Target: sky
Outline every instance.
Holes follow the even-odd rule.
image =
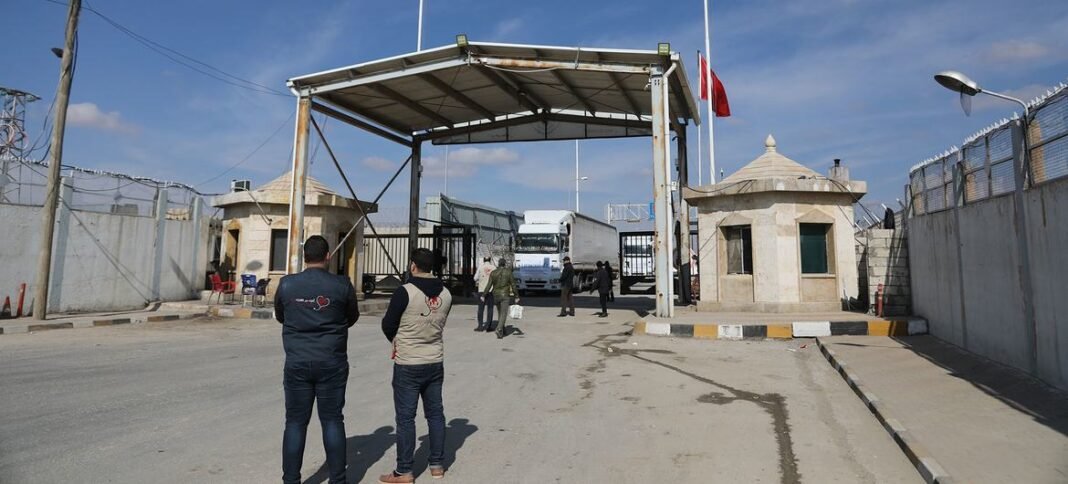
[[[956,95],[935,84],[931,75],[946,68],[965,72],[984,87],[1029,100],[1068,79],[1068,2],[1061,0],[998,1],[988,0],[769,0],[719,1],[712,2],[712,66],[725,86],[733,116],[714,119],[716,164],[728,175],[763,153],[765,136],[774,134],[779,152],[825,175],[837,157],[850,169],[852,178],[867,181],[869,193],[861,202],[873,207],[901,198],[910,166],[954,146],[972,133],[1012,113],[1015,105],[989,97],[976,97],[971,117],[963,115]],[[153,52],[91,13],[83,12],[79,33],[79,55],[68,117],[63,163],[191,184],[207,194],[227,191],[231,179],[250,179],[254,188],[290,170],[295,98],[243,90],[203,75]],[[229,73],[283,91],[289,78],[416,50],[418,0],[285,2],[94,0],[86,4],[140,35]],[[452,44],[457,33],[466,33],[472,41],[611,48],[655,49],[658,42],[667,42],[682,55],[692,87],[697,85],[696,55],[703,45],[702,1],[547,0],[525,1],[425,0],[423,48]],[[574,208],[574,141],[549,142],[456,146],[450,147],[448,196],[509,210]],[[5,58],[0,85],[35,93],[43,99],[30,105],[26,122],[31,139],[37,136],[56,88],[59,62],[48,50],[63,43],[66,7],[43,0],[4,0],[2,8],[8,20],[0,33]],[[608,203],[648,203],[652,197],[652,150],[649,138],[581,141],[581,212],[603,218]],[[405,148],[335,121],[328,121],[326,134],[361,199],[372,199],[407,155]],[[423,196],[445,192],[444,147],[424,146]],[[325,151],[313,145],[312,175],[343,194],[345,189]],[[379,203],[386,218],[405,213],[408,182],[405,173]],[[697,176],[697,135],[690,132],[691,178]],[[707,154],[702,159],[703,183],[709,183]]]

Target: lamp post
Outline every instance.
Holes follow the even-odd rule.
[[[578,213],[579,211],[579,184],[581,181],[585,181],[589,179],[588,177],[579,175],[579,144],[578,140],[575,140],[575,212]]]
[[[960,94],[962,107],[967,115],[970,111],[970,98],[980,93],[1017,103],[1023,108],[1023,116],[1020,125],[1018,146],[1015,141],[1017,134],[1013,135],[1013,158],[1019,162],[1014,161],[1014,177],[1015,185],[1013,211],[1013,219],[1017,250],[1018,273],[1021,289],[1024,314],[1027,325],[1026,331],[1030,348],[1030,369],[1033,373],[1038,369],[1037,350],[1037,324],[1033,307],[1033,286],[1030,268],[1031,264],[1027,238],[1028,226],[1026,211],[1022,208],[1024,201],[1024,191],[1028,183],[1031,159],[1028,139],[1029,131],[1030,111],[1027,103],[1017,98],[981,88],[976,82],[959,71],[942,71],[934,76],[935,81],[944,87]],[[1016,149],[1022,149],[1022,153],[1017,156]]]

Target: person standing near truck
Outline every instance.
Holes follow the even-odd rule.
[[[558,317],[574,316],[575,312],[573,293],[575,273],[570,257],[564,257],[563,262],[563,267],[560,278],[561,294],[561,311]]]
[[[610,284],[614,277],[611,266],[610,267],[610,262],[606,260],[604,263],[604,270],[608,273],[609,277]],[[615,298],[614,291],[614,285],[613,283],[609,290],[608,297],[608,302],[614,302]]]
[[[506,334],[509,307],[512,303],[512,297],[517,304],[520,300],[517,294],[517,289],[515,280],[511,269],[507,267],[505,259],[501,258],[498,262],[498,268],[491,273],[490,278],[490,282],[486,290],[487,293],[492,293],[493,298],[497,305],[499,322],[496,328],[496,333],[497,339],[502,339]],[[516,327],[516,332],[523,333]]]
[[[488,331],[492,328],[494,299],[493,294],[487,291],[490,281],[490,277],[495,268],[491,262],[491,258],[487,256],[483,260],[481,265],[476,272],[474,278],[477,284],[479,299],[477,314],[477,323],[476,332],[484,331]]]
[[[602,311],[598,317],[607,317],[607,305],[609,293],[611,292],[612,286],[611,276],[610,276],[603,263],[599,261],[597,264],[598,269],[596,273],[596,282],[595,287],[599,294],[599,300]]]

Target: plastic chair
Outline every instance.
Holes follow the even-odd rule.
[[[232,296],[236,290],[236,283],[233,281],[223,281],[221,277],[218,273],[211,274],[212,292],[208,301],[210,305],[211,298],[216,294],[219,294],[219,301],[221,304],[224,293]]]
[[[243,297],[242,300],[242,306],[246,305],[250,297],[254,300],[256,289],[256,276],[253,274],[241,274],[241,293]]]

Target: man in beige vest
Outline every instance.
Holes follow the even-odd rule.
[[[484,331],[489,331],[492,327],[494,304],[493,294],[486,291],[489,285],[491,273],[495,270],[495,266],[491,262],[491,258],[487,256],[483,260],[482,264],[475,273],[474,278],[477,285],[479,300],[477,312],[477,323],[476,332]]]
[[[444,348],[443,343],[443,332],[452,302],[451,294],[444,286],[441,280],[432,275],[435,257],[429,249],[420,248],[412,251],[409,281],[395,291],[382,321],[382,330],[393,346],[394,369],[392,381],[397,431],[397,462],[394,472],[380,476],[380,484],[414,483],[413,467],[416,442],[415,419],[418,403],[421,397],[429,430],[429,449],[428,464],[432,478],[444,477],[445,420],[442,397]]]

